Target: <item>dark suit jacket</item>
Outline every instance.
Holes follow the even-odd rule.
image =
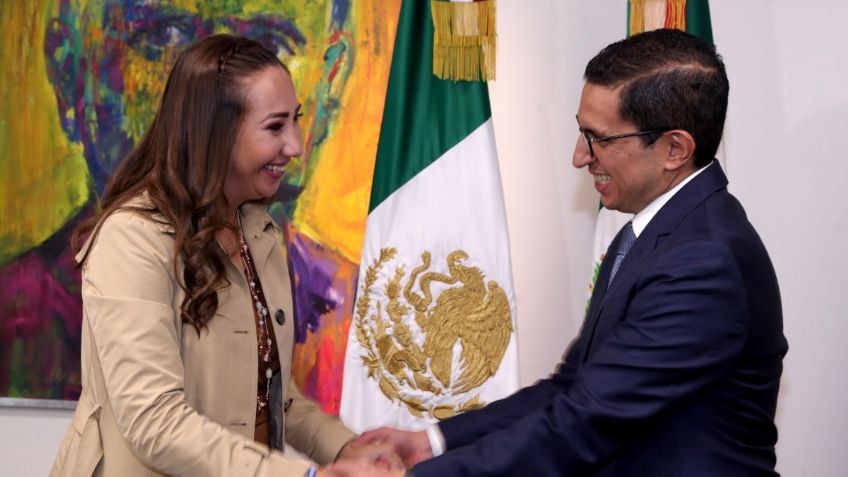
[[[776,430],[773,422],[784,355],[787,351],[777,279],[767,252],[739,202],[726,190],[727,180],[717,161],[687,184],[663,206],[639,236],[608,290],[606,286],[619,238],[614,240],[601,267],[585,322],[554,375],[486,407],[440,423],[449,452],[413,467],[414,477],[489,476],[639,476],[660,477],[774,476]]]

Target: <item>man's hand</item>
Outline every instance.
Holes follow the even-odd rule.
[[[361,461],[369,465],[380,469],[392,471],[401,471],[401,476],[404,470],[404,466],[394,447],[389,442],[362,442],[361,438],[350,442],[342,448],[337,457],[337,462],[342,461]]]
[[[404,465],[409,468],[422,461],[433,457],[428,437],[425,431],[405,431],[387,427],[383,427],[366,432],[353,442],[362,444],[371,443],[377,443],[388,444],[392,446],[402,460]]]

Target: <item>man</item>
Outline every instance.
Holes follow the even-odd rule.
[[[723,62],[711,46],[679,30],[657,30],[611,44],[588,63],[577,119],[580,135],[573,154],[573,166],[588,169],[606,207],[636,215],[612,243],[601,268],[583,327],[554,375],[480,410],[462,414],[419,433],[382,428],[365,434],[361,440],[388,440],[394,444],[415,477],[551,475],[586,476],[774,476],[776,431],[773,421],[786,343],[783,334],[781,304],[775,273],[765,248],[737,200],[726,190],[727,180],[715,157],[726,114],[729,87]]]

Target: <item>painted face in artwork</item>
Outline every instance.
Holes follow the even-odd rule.
[[[230,33],[251,38],[273,51],[305,82],[320,78],[316,94],[304,101],[304,109],[310,111],[310,144],[302,160],[292,165],[283,188],[283,198],[293,199],[309,175],[309,153],[326,136],[328,126],[334,118],[339,99],[332,94],[341,91],[349,73],[348,59],[353,53],[348,37],[337,34],[349,8],[349,0],[324,0],[332,9],[302,0],[285,1],[257,0],[225,1],[92,0],[82,4],[69,0],[59,0],[58,16],[48,24],[45,46],[49,78],[54,87],[63,128],[71,141],[81,143],[97,191],[101,191],[109,175],[143,134],[155,114],[169,68],[181,50],[198,39],[213,33]]]
[[[0,135],[11,130],[9,143],[0,145],[9,170],[23,173],[0,177],[0,189],[7,193],[0,209],[7,210],[0,231],[0,397],[13,388],[23,396],[76,398],[79,383],[80,279],[68,244],[70,232],[88,214],[111,173],[143,135],[157,111],[169,70],[178,53],[195,41],[212,33],[230,33],[255,39],[278,55],[293,73],[290,79],[303,113],[301,153],[283,148],[278,158],[263,141],[251,141],[252,147],[239,150],[246,162],[287,163],[280,181],[254,182],[251,194],[263,196],[280,185],[269,211],[286,230],[286,244],[295,290],[295,377],[302,390],[322,403],[328,411],[337,410],[344,351],[353,300],[373,166],[400,1],[354,2],[347,0],[45,0],[41,2],[5,2],[0,26],[25,41],[14,57],[0,55],[6,78],[4,90],[18,97],[38,96],[32,114],[20,119],[14,107],[6,107],[5,116],[16,120],[0,122]],[[23,54],[44,55],[22,63],[16,60]]]

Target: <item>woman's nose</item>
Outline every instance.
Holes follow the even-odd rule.
[[[300,156],[303,152],[303,145],[302,134],[299,127],[290,129],[289,134],[284,135],[284,142],[281,149],[282,155],[289,157],[295,157]]]

